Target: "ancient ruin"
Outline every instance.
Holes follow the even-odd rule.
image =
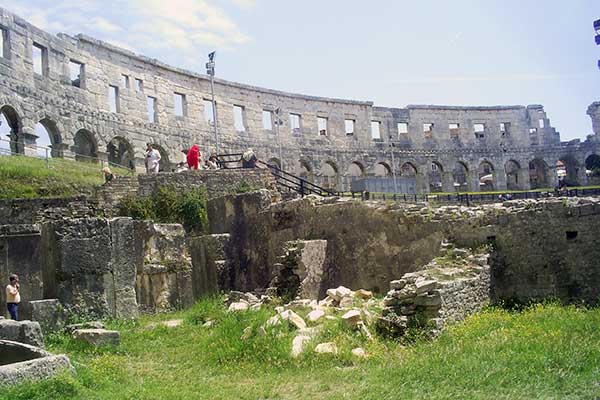
[[[412,193],[542,188],[556,186],[557,169],[564,171],[568,183],[585,185],[592,182],[586,172],[599,156],[600,103],[593,103],[587,111],[592,119],[595,134],[584,141],[562,142],[541,105],[515,106],[454,106],[410,105],[404,108],[377,107],[370,102],[324,98],[282,92],[216,79],[216,91],[221,151],[236,152],[252,146],[261,158],[324,186],[340,190],[349,190],[353,181],[367,179],[363,185],[383,191],[392,191],[390,176],[396,175],[396,192]],[[143,169],[144,144],[151,141],[162,152],[162,169],[168,171],[180,160],[181,150],[196,142],[206,149],[215,148],[208,76],[179,69],[83,35],[50,35],[5,9],[0,9],[0,28],[3,39],[0,57],[0,112],[8,123],[13,152],[35,152],[36,125],[41,124],[50,136],[53,157],[99,157],[118,164]]]

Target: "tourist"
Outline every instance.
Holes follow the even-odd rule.
[[[219,161],[218,156],[214,151],[210,156],[208,160],[206,162],[208,169],[214,169],[212,170],[219,169],[220,165],[220,159]]]
[[[195,169],[193,170],[198,170],[199,165],[201,156],[200,153],[199,148],[197,144],[194,144],[190,149],[187,154],[187,163],[188,167],[190,170]]]
[[[184,163],[183,161],[178,164],[178,168],[176,170],[177,173],[183,172],[187,170],[189,170],[188,169],[185,162]]]
[[[153,149],[152,144],[148,143],[147,146],[145,162],[146,168],[147,173],[157,173],[159,172],[161,156],[159,150]]]
[[[243,153],[242,157],[240,160],[242,163],[242,168],[255,168],[258,160],[255,154],[252,149],[253,148],[248,148],[248,150],[247,151]]]
[[[104,175],[105,184],[110,182],[115,179],[116,179],[116,176],[113,174],[108,166],[107,166],[103,168],[102,171]]]
[[[14,320],[18,320],[18,306],[21,300],[20,297],[20,289],[19,278],[16,274],[12,274],[9,278],[9,285],[6,286],[6,298],[7,308],[11,318]]]

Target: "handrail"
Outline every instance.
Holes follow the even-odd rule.
[[[46,160],[46,165],[49,169],[49,160],[53,158],[58,159],[66,159],[63,157],[49,157],[53,149],[50,147],[34,145],[36,146],[28,145],[22,142],[0,138],[0,142],[4,142],[17,145],[23,147],[23,153],[17,152],[10,149],[4,149],[0,148],[0,153],[12,156],[21,156]],[[72,153],[75,158],[83,158],[98,162],[103,166],[106,165],[115,167],[127,170],[129,174],[133,175],[135,173],[135,169],[116,163],[96,157],[76,153]],[[40,149],[45,151],[45,156],[37,154],[34,156],[26,154],[25,149],[35,150],[36,151]]]

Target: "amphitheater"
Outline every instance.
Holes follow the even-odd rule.
[[[379,107],[368,101],[343,100],[294,94],[216,79],[215,86],[221,153],[233,153],[252,146],[260,158],[324,186],[347,191],[353,179],[370,178],[390,181],[391,175],[396,175],[405,193],[530,189],[555,186],[558,168],[565,170],[568,183],[583,185],[590,184],[585,167],[599,158],[600,103],[593,103],[588,110],[596,133],[584,141],[560,142],[560,136],[541,105],[515,106],[452,106],[410,105],[404,108]],[[152,142],[163,154],[162,170],[171,170],[182,158],[182,150],[197,142],[205,152],[216,149],[209,77],[179,69],[81,34],[74,37],[65,34],[51,35],[4,9],[0,9],[0,27],[2,35],[0,66],[0,111],[4,120],[2,131],[10,137],[12,152],[34,152],[40,133],[47,133],[54,157],[95,157],[142,170],[146,142]]]

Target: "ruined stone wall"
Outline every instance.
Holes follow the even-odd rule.
[[[269,170],[265,169],[256,168],[254,169],[209,170],[203,171],[186,171],[179,173],[168,173],[139,175],[138,178],[139,185],[137,195],[144,197],[150,196],[158,187],[173,187],[179,192],[184,192],[192,188],[202,187],[206,189],[208,198],[214,198],[222,196],[229,193],[235,193],[243,191],[262,189],[275,189],[275,181]]]
[[[79,218],[96,215],[99,210],[98,205],[95,201],[82,196],[83,197],[69,198],[35,199],[16,199],[0,200],[0,225],[17,224],[33,224],[41,222],[59,219],[64,217]]]
[[[600,201],[592,199],[554,199],[535,201],[515,201],[469,208],[458,206],[432,207],[425,205],[412,206],[348,200],[331,200],[321,201],[311,197],[261,208],[260,194],[247,194],[244,198],[212,200],[213,210],[230,210],[232,218],[222,218],[216,227],[220,233],[230,232],[229,244],[226,249],[230,279],[225,289],[250,290],[267,287],[278,272],[277,264],[284,252],[286,242],[296,240],[327,240],[331,264],[328,268],[326,287],[342,285],[352,288],[364,288],[380,292],[385,291],[390,281],[417,270],[440,254],[440,244],[445,238],[462,246],[475,248],[490,243],[494,248],[491,264],[492,294],[495,300],[523,301],[553,297],[566,301],[584,300],[595,304],[600,295],[599,245],[595,232],[600,221]]]
[[[402,166],[409,162],[415,167],[419,192],[429,191],[431,164],[436,161],[442,169],[444,190],[454,191],[452,172],[458,160],[464,164],[469,175],[466,189],[480,191],[478,168],[484,161],[494,166],[494,189],[507,188],[507,161],[515,160],[521,177],[516,188],[530,188],[528,161],[540,159],[545,161],[545,186],[554,184],[556,161],[569,155],[575,158],[568,166],[576,176],[588,154],[598,153],[595,143],[577,144],[566,148],[559,145],[559,137],[541,106],[454,107],[444,106],[409,106],[405,108],[374,108],[371,102],[324,98],[283,92],[216,79],[218,118],[223,152],[237,152],[251,146],[264,161],[283,162],[284,168],[322,184],[339,189],[348,189],[352,179],[369,175],[399,173]],[[10,136],[20,142],[16,151],[36,142],[35,125],[40,121],[50,133],[54,156],[83,153],[121,163],[133,158],[138,168],[142,167],[145,142],[152,142],[163,154],[165,170],[182,159],[181,150],[197,142],[205,153],[215,147],[212,125],[205,118],[204,101],[209,98],[209,82],[206,76],[172,67],[86,36],[49,35],[4,9],[0,9],[0,26],[7,34],[7,50],[0,59],[0,110],[6,115],[13,132]],[[33,72],[32,47],[34,43],[47,49],[47,64],[42,75]],[[265,130],[262,123],[263,111],[271,112],[281,108],[282,126]],[[71,59],[84,65],[79,87],[73,86],[68,72]],[[118,87],[117,113],[109,111],[108,86]],[[174,93],[185,95],[184,116],[175,116]],[[243,131],[235,130],[233,106],[243,107]],[[110,156],[109,143],[122,143],[128,155]],[[155,120],[149,121],[146,101],[148,96],[156,99]],[[290,125],[290,114],[300,115],[300,128],[294,131]],[[380,138],[372,138],[371,121],[380,122]],[[475,138],[474,124],[485,124],[484,138]],[[327,118],[326,135],[318,131],[318,117]],[[354,132],[350,136],[345,129],[345,120],[354,120]],[[459,123],[459,130],[455,139],[449,131],[449,123]],[[423,131],[423,123],[434,123],[430,139]],[[399,133],[398,123],[408,123],[407,134]],[[500,123],[511,124],[507,134],[500,133]],[[390,141],[394,142],[394,163],[391,159]],[[138,90],[136,80],[141,82]]]

